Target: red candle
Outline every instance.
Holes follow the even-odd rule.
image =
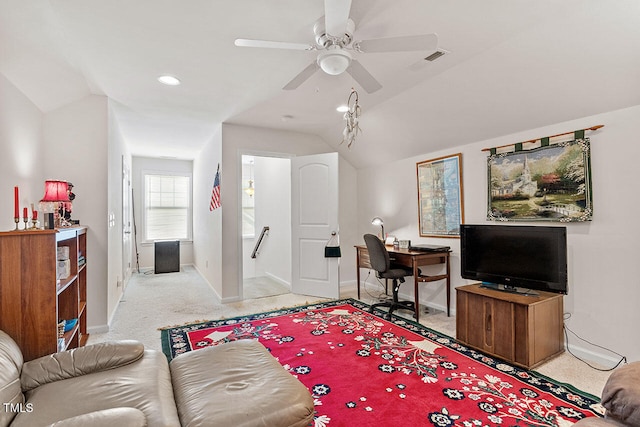
[[[23,218],[27,219],[28,217],[28,211],[27,207],[24,207],[23,212]]]
[[[33,213],[32,218],[34,221],[38,219],[37,218],[38,211],[35,211],[34,209]]]
[[[19,218],[19,191],[17,186],[15,186],[14,189],[14,218]]]

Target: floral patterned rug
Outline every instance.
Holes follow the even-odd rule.
[[[284,367],[310,390],[316,402],[315,427],[358,426],[459,426],[464,427],[499,426],[568,426],[585,417],[600,416],[601,408],[595,397],[531,371],[523,370],[465,347],[452,338],[405,319],[396,317],[390,322],[368,312],[369,305],[350,299],[285,309],[241,317],[165,329],[161,332],[163,349],[169,360],[182,353],[240,339],[258,339]]]

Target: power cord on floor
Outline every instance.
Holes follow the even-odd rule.
[[[381,290],[377,295],[373,295],[369,290],[367,287],[367,281],[371,275],[371,270],[369,270],[367,276],[364,281],[364,289],[366,293],[371,299],[380,301],[381,302],[391,300],[392,298],[388,295],[382,289],[386,289],[385,288],[384,284],[380,281],[380,279],[376,277],[379,286],[380,286]]]
[[[588,366],[595,370],[603,372],[607,372],[612,371],[622,364],[623,362],[626,364],[628,359],[624,356],[610,349],[600,345],[591,342],[581,337],[573,331],[566,325],[566,321],[571,317],[571,313],[565,313],[563,325],[563,329],[565,337],[565,347],[568,353],[570,354],[578,360],[584,363]],[[593,346],[607,351],[616,355],[620,357],[620,359],[614,367],[610,368],[605,368],[605,369],[594,366],[585,360],[581,358],[575,354],[570,350],[569,345],[568,333],[570,333],[580,340],[589,344]]]

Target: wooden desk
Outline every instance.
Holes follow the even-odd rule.
[[[387,246],[387,250],[394,263],[400,265],[413,269],[414,285],[414,297],[416,309],[416,321],[419,321],[419,283],[446,280],[447,316],[450,316],[450,270],[449,259],[450,251],[442,252],[431,252],[413,251],[406,249],[393,249],[393,247]],[[365,245],[356,245],[357,287],[357,292],[358,300],[360,297],[360,268],[365,268],[372,269],[369,259],[368,251]],[[419,274],[418,266],[434,265],[445,264],[446,272],[445,274],[430,276]]]

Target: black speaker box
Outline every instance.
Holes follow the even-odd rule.
[[[176,240],[177,241],[154,241],[154,257],[155,265],[154,270],[156,274],[163,273],[176,272],[180,272],[180,242]]]

